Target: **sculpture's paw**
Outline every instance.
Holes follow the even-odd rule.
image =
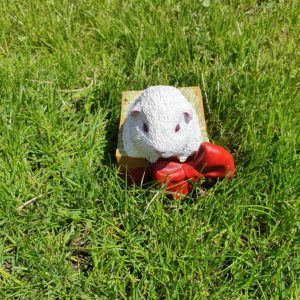
[[[181,156],[177,158],[179,159],[180,162],[185,162],[187,160],[187,156]]]
[[[148,159],[151,163],[155,163],[158,159],[158,157],[156,156],[149,156]]]

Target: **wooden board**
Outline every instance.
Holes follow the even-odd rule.
[[[143,91],[126,91],[122,92],[121,107],[121,113],[119,126],[118,141],[118,145],[116,151],[116,159],[117,163],[121,170],[126,169],[137,168],[141,168],[145,167],[149,164],[148,160],[141,158],[134,158],[127,156],[127,155],[123,148],[122,135],[122,131],[124,122],[127,115],[128,107]],[[201,129],[202,135],[205,141],[209,141],[208,139],[202,99],[201,91],[198,86],[192,86],[190,87],[184,87],[178,88],[183,94],[192,104],[194,108],[198,115]]]

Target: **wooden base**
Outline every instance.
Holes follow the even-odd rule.
[[[118,166],[122,170],[137,168],[143,168],[147,167],[150,163],[148,160],[141,158],[134,158],[127,156],[127,155],[123,148],[122,135],[123,124],[127,115],[128,107],[143,91],[126,91],[122,92],[121,113],[119,127],[118,141],[118,145],[116,151],[116,158]],[[201,130],[204,141],[208,141],[205,119],[202,98],[201,91],[198,86],[192,86],[190,87],[184,87],[178,88],[183,94],[193,105],[195,110],[198,114],[200,125]]]

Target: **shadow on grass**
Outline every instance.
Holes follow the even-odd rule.
[[[104,151],[104,155],[102,160],[101,161],[102,164],[109,166],[116,163],[115,150],[116,152],[118,141],[119,120],[120,119],[112,118],[109,115],[107,118],[108,121],[107,126],[107,130],[105,136],[106,143],[103,150]]]

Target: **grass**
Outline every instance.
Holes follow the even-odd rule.
[[[55,1],[16,1],[2,0],[0,6],[0,286],[0,299],[285,299],[300,299],[300,215],[299,211],[300,185],[299,175],[300,47],[300,6],[298,1],[115,1]],[[153,84],[168,84],[178,86],[199,85],[203,92],[208,130],[211,141],[226,147],[233,153],[237,166],[237,174],[234,180],[220,182],[208,190],[205,198],[197,189],[183,201],[172,201],[150,186],[144,188],[128,186],[118,177],[114,159],[120,110],[120,94],[122,90],[141,89]],[[147,206],[156,194],[155,200]]]

